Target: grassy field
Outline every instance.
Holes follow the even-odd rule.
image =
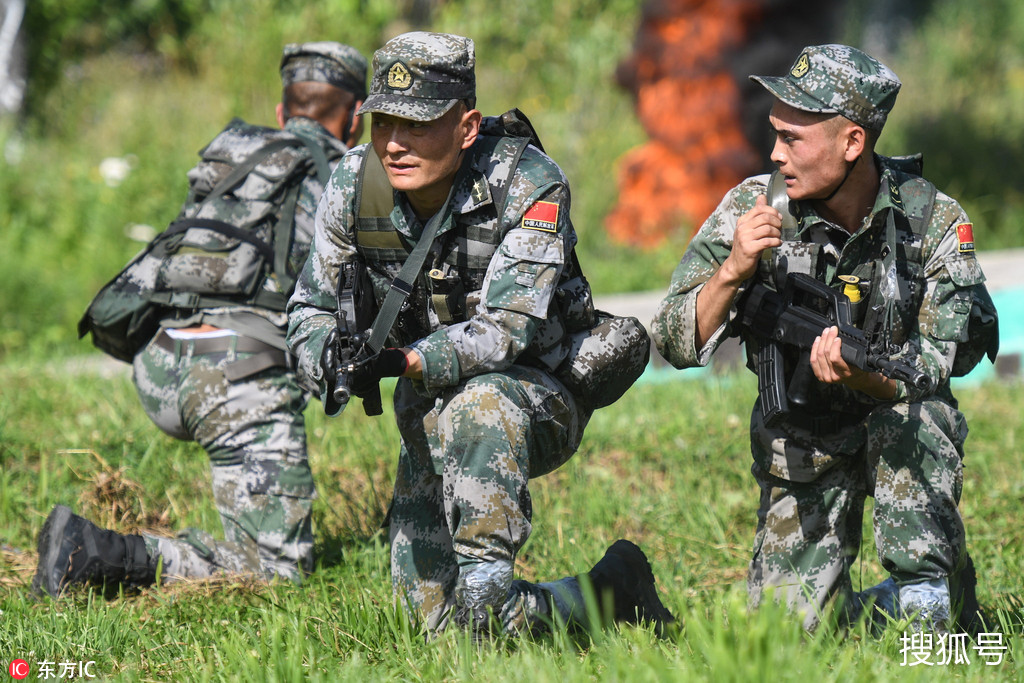
[[[930,680],[936,678],[1022,680],[1024,535],[1019,516],[1024,490],[1019,458],[1024,432],[1024,385],[985,384],[960,391],[971,424],[962,508],[981,582],[980,599],[1008,650],[1001,664],[991,666],[969,649],[970,664],[902,666],[907,654],[899,624],[877,638],[862,632],[803,635],[796,620],[772,606],[747,614],[743,579],[754,528],[755,488],[748,472],[746,417],[755,389],[752,375],[640,383],[615,405],[596,414],[579,453],[563,469],[533,482],[536,526],[516,568],[523,578],[545,580],[588,569],[614,539],[626,536],[640,543],[651,559],[663,599],[685,626],[675,637],[661,642],[644,629],[622,628],[586,636],[566,634],[475,649],[454,633],[432,642],[391,603],[386,537],[378,529],[389,496],[398,436],[389,414],[373,420],[354,408],[335,420],[324,419],[316,402],[309,408],[312,462],[320,494],[315,510],[318,568],[302,586],[226,581],[189,582],[106,599],[83,591],[58,602],[31,600],[26,589],[35,565],[34,540],[49,509],[58,502],[125,533],[141,527],[169,533],[189,524],[219,534],[219,521],[210,501],[205,454],[195,445],[171,440],[150,424],[138,404],[124,366],[73,364],[60,370],[28,361],[0,366],[0,542],[0,656],[31,663],[95,662],[90,672],[117,680],[543,680]],[[854,585],[867,587],[880,578],[868,524]]]
[[[35,564],[35,537],[53,504],[64,503],[97,522],[127,533],[140,527],[170,534],[188,525],[219,533],[204,452],[162,435],[143,414],[123,365],[110,366],[75,338],[74,325],[94,293],[140,246],[137,225],[161,229],[177,211],[196,151],[234,115],[269,125],[278,91],[277,52],[286,41],[330,39],[351,43],[368,54],[400,29],[399,9],[418,3],[383,0],[217,0],[187,40],[146,53],[120,48],[65,65],[34,120],[0,124],[0,657],[29,661],[35,679],[41,663],[94,663],[88,672],[114,680],[375,680],[715,680],[1024,680],[1024,534],[1019,513],[1024,502],[1024,385],[982,384],[960,392],[971,425],[962,508],[980,578],[980,599],[1008,651],[1002,662],[992,667],[970,649],[970,664],[905,666],[900,624],[877,638],[862,632],[803,634],[793,619],[772,605],[748,615],[743,581],[755,524],[756,489],[748,471],[747,416],[756,388],[752,375],[639,384],[621,401],[595,415],[579,454],[559,471],[534,482],[535,530],[518,563],[520,577],[544,580],[586,570],[620,536],[639,541],[651,558],[664,600],[685,626],[666,642],[641,629],[617,629],[588,636],[564,634],[477,650],[454,633],[431,642],[392,604],[386,537],[379,529],[390,494],[399,437],[390,416],[370,420],[355,408],[336,421],[324,419],[316,403],[309,410],[310,448],[320,496],[314,509],[319,567],[302,586],[225,581],[176,584],[108,600],[83,592],[55,604],[25,595]],[[517,105],[529,115],[572,184],[580,256],[597,293],[664,288],[684,246],[688,225],[662,249],[646,253],[611,244],[601,221],[614,202],[616,162],[644,138],[628,95],[614,85],[614,66],[631,50],[640,0],[526,0],[501,6],[450,0],[436,3],[431,29],[462,32],[477,40],[481,108],[492,114]],[[1022,246],[1024,118],[1024,4],[1014,0],[937,0],[900,43],[889,61],[906,85],[881,142],[883,154],[924,150],[929,176],[961,201],[974,219],[981,249]],[[867,522],[856,586],[871,586],[881,577]],[[107,156],[125,160],[132,170],[120,185],[106,182],[98,167]]]

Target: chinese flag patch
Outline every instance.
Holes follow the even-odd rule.
[[[968,252],[974,252],[975,248],[973,233],[973,225],[970,223],[962,223],[956,227],[959,244],[959,252],[963,253]]]
[[[523,228],[552,232],[556,233],[559,207],[557,203],[538,201],[531,206],[523,216],[522,223]]]

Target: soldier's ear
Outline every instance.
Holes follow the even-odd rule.
[[[864,152],[867,145],[867,132],[863,127],[857,124],[850,122],[846,127],[844,134],[844,138],[846,147],[845,154],[846,161],[852,161],[860,157]]]
[[[467,149],[472,146],[479,134],[482,115],[477,109],[470,109],[463,112],[460,122],[460,129],[462,140],[461,149]]]
[[[353,147],[358,143],[362,136],[364,125],[363,116],[357,116],[353,113],[358,110],[363,101],[357,101],[350,110],[349,116],[351,120],[344,133],[348,137],[344,141],[349,148]]]
[[[283,103],[278,103],[275,108],[276,118],[279,127],[283,129],[285,125],[286,121],[284,113],[284,107]]]

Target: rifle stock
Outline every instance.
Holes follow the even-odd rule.
[[[795,369],[787,390],[781,345],[790,345],[802,349],[804,358],[823,329],[834,326],[838,328],[843,360],[849,365],[870,372],[878,372],[890,378],[905,382],[921,389],[933,388],[932,378],[905,362],[889,359],[883,352],[873,349],[866,334],[853,325],[849,299],[841,293],[803,273],[789,273],[782,293],[776,292],[759,283],[752,285],[740,306],[740,323],[762,340],[758,358],[758,383],[763,421],[770,427],[776,425],[788,411],[790,402],[800,405],[805,401],[806,384],[813,376],[807,362],[802,358],[800,367]]]

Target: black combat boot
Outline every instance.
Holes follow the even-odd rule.
[[[75,515],[65,506],[57,505],[51,512],[45,522],[38,539],[39,560],[32,586],[33,593],[40,594],[44,591],[57,599],[69,585],[90,583],[123,584],[131,586],[145,586],[155,583],[155,569],[150,566],[143,538],[137,535],[123,535],[100,528],[82,517]]]
[[[977,581],[976,573],[972,558],[968,554],[963,568],[958,572],[949,578],[950,593],[956,618],[954,628],[956,633],[966,633],[973,638],[985,630],[985,618],[978,602],[976,593]]]
[[[646,556],[638,546],[628,540],[620,539],[610,546],[603,557],[587,575],[597,597],[602,618],[607,622],[612,620],[633,624],[652,622],[659,636],[664,636],[666,626],[674,622],[675,618],[662,603],[657,593],[654,576]]]

